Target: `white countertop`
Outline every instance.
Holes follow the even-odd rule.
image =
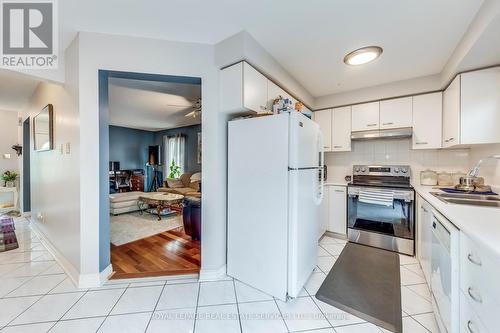
[[[435,189],[431,186],[413,185],[416,192],[428,202],[439,212],[448,219],[448,220],[472,239],[490,249],[496,255],[500,257],[500,209],[491,207],[479,207],[475,206],[446,203],[433,196],[430,192],[438,192],[440,189]]]

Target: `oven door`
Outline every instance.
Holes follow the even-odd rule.
[[[414,219],[414,191],[406,189],[385,188],[381,188],[354,186],[349,186],[348,191],[348,232],[349,240],[360,243],[390,250],[413,255],[414,253],[414,240],[415,236]],[[361,192],[366,189],[372,193],[380,191],[381,195],[388,192],[394,193],[392,203],[382,203],[360,201],[359,197]]]

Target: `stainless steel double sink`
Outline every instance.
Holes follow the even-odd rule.
[[[496,195],[490,195],[468,194],[455,193],[437,192],[429,192],[434,196],[442,201],[446,203],[458,204],[488,207],[500,208],[500,196]]]

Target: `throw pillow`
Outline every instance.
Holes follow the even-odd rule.
[[[184,187],[184,185],[180,179],[177,179],[167,178],[166,181],[169,188],[180,188]]]

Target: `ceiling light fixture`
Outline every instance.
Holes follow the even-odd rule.
[[[375,60],[382,54],[383,50],[381,47],[375,46],[370,46],[366,47],[360,48],[349,53],[344,57],[344,62],[345,64],[354,66],[359,65],[365,64]]]

